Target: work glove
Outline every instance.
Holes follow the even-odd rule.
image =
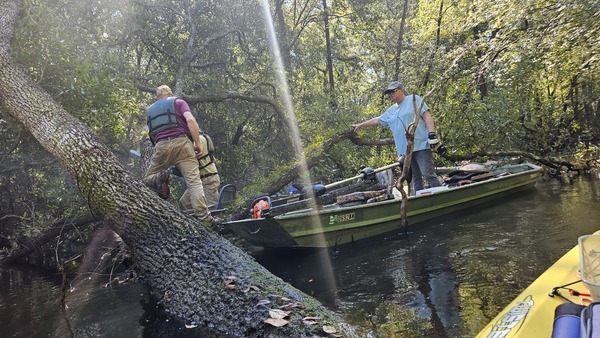
[[[438,140],[435,132],[429,132],[428,135],[428,143],[430,146],[432,150],[437,149],[440,143],[439,140]]]
[[[428,137],[428,143],[432,151],[437,153],[441,155],[444,155],[447,151],[447,149],[440,142],[437,138],[435,132],[429,132]]]

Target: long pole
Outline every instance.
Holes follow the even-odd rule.
[[[366,175],[362,173],[361,174],[336,182],[326,185],[325,186],[326,190],[330,189],[349,182],[353,181],[357,179],[362,178]],[[375,169],[374,171],[375,173],[399,166],[399,162],[396,162],[380,168]]]

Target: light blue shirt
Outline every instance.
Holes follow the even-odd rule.
[[[413,95],[407,95],[400,105],[396,104],[391,106],[379,117],[379,121],[382,126],[388,126],[392,131],[397,150],[398,156],[402,156],[406,153],[408,144],[406,137],[407,127],[413,122],[414,118]],[[421,110],[420,119],[414,135],[414,146],[413,151],[425,150],[430,148],[428,144],[428,132],[422,115],[428,110],[428,106],[424,103]],[[421,105],[422,98],[414,94],[417,108]]]

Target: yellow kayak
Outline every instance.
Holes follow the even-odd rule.
[[[583,282],[577,282],[581,279],[578,273],[579,265],[579,251],[577,245],[562,257],[539,277],[495,317],[476,337],[483,338],[520,337],[524,338],[537,337],[551,337],[553,328],[555,310],[558,305],[566,302],[563,297],[577,304],[588,305],[590,301],[588,290]],[[554,289],[561,286],[562,288]],[[554,296],[550,296],[552,292]]]

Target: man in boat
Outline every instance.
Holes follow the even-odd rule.
[[[434,122],[427,106],[424,102],[420,114],[420,120],[414,133],[414,146],[411,161],[413,192],[424,189],[423,177],[425,177],[430,188],[442,185],[436,173],[433,158],[433,150],[443,154],[446,150],[440,143],[436,136]],[[409,95],[402,83],[393,80],[382,93],[395,103],[380,116],[351,126],[355,132],[364,127],[380,125],[384,127],[389,127],[393,134],[399,161],[403,163],[408,145],[406,136],[409,125],[414,121],[414,115],[413,95]],[[422,99],[419,95],[414,95],[417,108],[421,105]]]
[[[196,120],[192,114],[188,105],[185,101],[174,96],[169,86],[161,84],[156,91],[157,100],[148,109],[146,114],[149,131],[149,136],[154,146],[154,151],[145,179],[146,184],[157,188],[161,198],[165,199],[169,198],[169,173],[168,169],[172,164],[181,172],[190,191],[191,204],[195,215],[200,221],[212,223],[215,221],[208,210],[199,171],[199,165],[195,155],[202,152],[202,147],[199,137],[199,128]]]

